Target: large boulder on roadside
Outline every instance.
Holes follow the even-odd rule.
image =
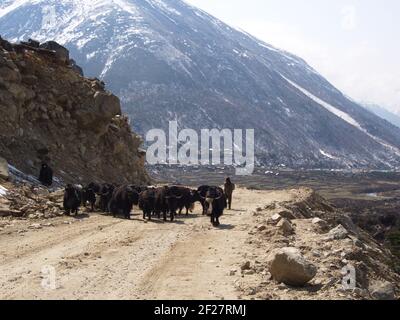
[[[268,257],[267,264],[272,277],[277,281],[288,285],[301,287],[305,285],[314,278],[317,272],[317,267],[310,262],[308,262],[297,248],[289,247],[274,250]]]
[[[9,175],[8,162],[4,159],[1,156],[0,158],[0,179],[7,180],[9,179]]]

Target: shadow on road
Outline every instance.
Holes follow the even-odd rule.
[[[226,230],[231,230],[235,228],[235,226],[228,224],[221,224],[220,226],[215,229]]]

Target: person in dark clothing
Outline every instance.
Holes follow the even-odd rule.
[[[228,209],[231,210],[232,200],[233,191],[235,190],[235,184],[232,183],[230,178],[228,177],[225,182],[224,187],[224,192],[226,197],[228,201]]]
[[[51,168],[45,163],[43,163],[40,172],[39,179],[38,179],[43,185],[47,186],[51,186],[53,183],[53,172]]]

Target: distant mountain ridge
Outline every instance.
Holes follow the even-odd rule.
[[[87,75],[103,78],[114,93],[121,97],[124,112],[130,115],[136,131],[144,133],[153,128],[167,128],[169,120],[178,120],[180,126],[196,129],[209,128],[254,128],[256,136],[256,152],[258,164],[273,166],[284,165],[295,168],[352,168],[391,169],[400,167],[400,129],[373,114],[345,96],[312,68],[302,59],[271,46],[246,33],[234,29],[208,14],[180,0],[96,0],[92,1],[72,0],[61,1],[49,0],[10,0],[0,4],[0,34],[15,41],[31,37],[41,41],[53,39],[67,46]]]

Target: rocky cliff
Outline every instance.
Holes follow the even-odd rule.
[[[144,168],[144,155],[139,148],[142,142],[141,138],[131,131],[128,118],[122,115],[119,98],[104,89],[104,83],[96,79],[89,79],[82,76],[78,68],[67,57],[64,49],[52,43],[52,51],[34,42],[26,44],[12,44],[0,38],[0,156],[6,159],[11,165],[28,174],[37,175],[42,161],[49,162],[55,172],[55,176],[66,182],[84,183],[93,180],[117,183],[143,183],[149,180]]]

